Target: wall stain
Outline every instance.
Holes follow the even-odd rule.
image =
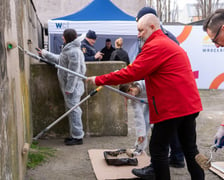
[[[24,71],[20,73],[20,84],[22,95],[22,104],[23,108],[24,130],[25,128],[24,134],[25,142],[29,142],[31,138],[32,133],[31,132],[32,127],[31,126],[31,119],[30,110],[31,110],[30,106],[29,89],[29,85],[27,84],[25,75]]]
[[[6,19],[6,15],[7,7],[9,7],[9,2],[4,1],[2,2],[1,0],[0,5],[0,24],[1,22],[0,31],[0,143],[0,161],[1,165],[0,172],[0,180],[2,176],[3,177],[7,177],[11,178],[13,176],[12,175],[9,162],[9,154],[8,156],[9,150],[9,144],[7,134],[7,123],[9,119],[8,117],[10,113],[9,96],[8,90],[9,90],[8,84],[7,67],[7,62],[5,48],[4,42],[5,42],[4,36],[5,22],[8,22],[4,19]]]
[[[0,18],[1,16],[0,21],[1,26],[0,28],[1,30],[1,27],[7,26],[7,28],[11,28],[11,11],[9,11],[10,5],[10,1],[4,0],[2,1],[0,1]]]
[[[19,127],[18,129],[16,118],[17,116],[17,110],[18,110],[17,106],[15,102],[17,101],[16,92],[16,83],[15,79],[12,79],[11,84],[11,91],[10,95],[11,107],[11,111],[9,116],[9,120],[7,122],[7,136],[11,138],[9,139],[10,155],[10,159],[12,171],[13,172],[12,174],[13,178],[11,179],[18,179],[18,176],[15,174],[19,174],[19,167],[18,161],[19,163],[19,158],[17,154],[17,152],[20,152],[18,146],[18,136],[17,138],[18,132]]]
[[[34,46],[38,46],[38,31],[37,27],[41,26],[34,9],[32,8],[30,0],[1,0],[0,3],[0,56],[0,143],[0,179],[9,180],[20,180],[24,179],[26,169],[27,155],[22,156],[21,151],[25,142],[31,143],[32,137],[31,105],[29,87],[29,61],[25,61],[25,56],[23,52],[14,50],[7,52],[6,45],[7,38],[15,38],[19,46],[24,47],[24,43],[27,42],[27,39],[31,39]],[[36,22],[36,28],[30,22],[30,18],[35,25]],[[28,11],[31,11],[30,15],[28,18]]]
[[[23,6],[22,1],[16,1],[16,12],[15,12],[17,16],[16,15],[16,19],[17,25],[16,23],[17,28],[17,32],[18,44],[19,45],[22,47],[23,47],[24,41],[24,35],[23,37],[24,32],[23,31],[24,27],[23,27],[25,23],[24,22],[24,17],[25,19],[24,14],[25,10]],[[24,65],[25,67],[24,58],[24,53],[20,51],[19,52],[19,64],[20,70],[24,71]]]
[[[0,32],[0,85],[2,81],[3,82],[4,79],[7,79],[7,67],[6,58],[5,45],[2,43],[5,42],[4,38],[4,34]]]

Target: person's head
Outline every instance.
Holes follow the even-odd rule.
[[[108,50],[109,49],[111,48],[111,39],[107,38],[109,39],[106,39],[105,44]]]
[[[93,46],[95,44],[97,36],[96,35],[95,31],[89,30],[86,35],[86,39],[89,43],[89,44]]]
[[[123,40],[120,36],[119,38],[115,40],[115,48],[122,48],[123,44]]]
[[[153,15],[157,16],[156,10],[150,7],[144,7],[140,10],[139,11],[136,17],[136,21],[138,22],[140,18],[146,14],[155,14]]]
[[[65,29],[63,33],[63,40],[65,44],[72,42],[73,40],[77,38],[77,32],[73,29]]]
[[[223,47],[224,45],[224,9],[217,9],[217,10],[205,19],[203,25],[203,29],[208,35],[211,39],[214,44],[215,42],[216,47]]]
[[[123,92],[127,93],[134,96],[138,95],[140,93],[140,89],[139,88],[135,83],[131,82],[132,83],[120,84],[119,86],[119,90]]]
[[[151,35],[151,34],[159,29],[160,29],[160,22],[158,18],[158,17],[153,14],[146,14],[140,18],[137,24],[138,34],[138,38],[142,40],[141,41],[145,42]]]

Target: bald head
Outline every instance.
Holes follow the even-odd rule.
[[[142,17],[138,22],[138,25],[149,26],[154,26],[154,27],[157,31],[160,27],[160,22],[158,18],[158,17],[153,14],[146,14],[143,16]]]
[[[157,30],[160,29],[160,22],[158,18],[158,17],[153,14],[146,14],[140,18],[137,24],[138,32],[139,32],[138,34],[138,38],[143,39],[141,40],[146,41],[151,34]]]

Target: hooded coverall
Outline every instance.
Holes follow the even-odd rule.
[[[149,109],[148,104],[139,103],[135,101],[131,101],[132,106],[134,111],[134,117],[136,125],[135,127],[136,131],[136,136],[137,138],[135,144],[136,148],[144,151],[146,147],[148,144],[148,139],[149,123]],[[147,99],[147,97],[145,85],[145,81],[143,80],[138,81],[134,82],[138,87],[140,91],[140,93],[135,97],[143,98]],[[144,137],[144,139],[142,143],[139,143],[138,141],[138,137],[142,137],[140,136]]]
[[[42,50],[42,55],[48,60],[60,65],[61,66],[69,69],[80,74],[85,75],[86,69],[85,61],[84,60],[84,56],[80,48],[80,42],[77,38],[75,40],[71,42],[66,44],[62,50],[62,52],[58,55],[51,53],[45,50]],[[57,74],[61,90],[63,94],[66,108],[70,109],[78,103],[79,103],[80,99],[84,92],[84,84],[82,79],[72,74],[60,69],[58,69]],[[70,134],[72,138],[81,139],[83,138],[84,134],[82,122],[81,118],[82,114],[82,111],[80,107],[76,107],[68,116],[69,118],[70,130]]]

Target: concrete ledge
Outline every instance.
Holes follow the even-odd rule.
[[[37,64],[31,64],[30,69],[31,73],[30,74],[30,83],[31,95],[32,111],[33,133],[34,137],[36,135],[63,114],[65,113],[64,100],[60,89],[59,84],[57,77],[57,69],[53,67],[43,63]],[[66,116],[66,118],[62,120],[56,125],[51,129],[47,132],[53,135],[57,134],[61,135],[65,134],[69,132],[68,124],[68,120]]]
[[[84,130],[87,136],[108,136],[112,135],[117,136],[126,136],[128,132],[127,121],[127,107],[125,98],[114,92],[105,88],[102,89],[102,90],[81,105],[83,111],[83,115],[82,117]],[[38,64],[31,64],[31,88],[32,110],[32,117],[34,130],[34,136],[45,128],[63,114],[65,113],[64,101],[61,92],[58,82],[56,71],[58,70],[53,67],[42,63]],[[111,72],[122,68],[126,66],[124,62],[116,61],[107,61],[103,62],[87,62],[87,71],[86,76],[99,75]],[[69,131],[68,128],[68,122],[67,118],[65,118],[51,129],[48,133],[55,135],[63,136],[67,136]],[[83,96],[84,97],[88,95],[90,91],[97,88],[89,84],[85,84],[85,92]]]
[[[83,125],[85,126],[86,132],[90,135],[127,135],[127,107],[125,98],[114,92],[108,89],[103,88],[100,92],[87,101],[85,107],[82,106],[83,112]],[[106,61],[102,62],[86,62],[87,67],[87,71],[86,76],[100,75],[108,73],[113,71],[118,70],[126,66],[125,62],[115,61]],[[93,85],[86,84],[86,94],[96,87],[91,86]]]

